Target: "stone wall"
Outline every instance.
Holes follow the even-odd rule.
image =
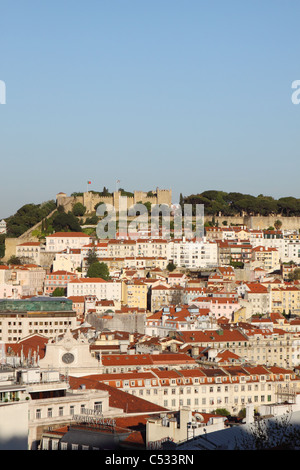
[[[89,324],[94,327],[98,330],[102,331],[104,329],[124,331],[131,333],[139,333],[144,334],[145,330],[144,324],[146,319],[146,314],[142,313],[132,314],[134,313],[128,313],[117,314],[111,313],[112,318],[108,319],[104,319],[93,313],[87,315],[86,319]]]
[[[266,229],[271,226],[274,227],[275,221],[279,219],[282,223],[281,229],[291,230],[300,229],[300,217],[285,217],[279,215],[275,216],[266,216],[268,217],[260,216],[227,217],[225,216],[219,217],[215,217],[215,221],[218,222],[219,226],[223,227],[223,221],[227,221],[227,227],[231,224],[236,225],[244,225],[250,229]],[[205,222],[212,221],[212,216],[205,215],[204,218]]]
[[[274,226],[275,220],[279,220],[283,223],[281,229],[291,230],[300,229],[300,217],[283,217],[279,215],[277,216],[272,216],[264,217],[260,216],[244,217],[247,227],[254,229],[258,229],[267,228],[270,226]]]

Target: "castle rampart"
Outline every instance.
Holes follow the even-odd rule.
[[[100,203],[111,204],[117,212],[119,209],[119,198],[121,195],[121,191],[116,191],[110,196],[103,196],[95,192],[89,191],[77,196],[67,196],[66,193],[60,193],[56,195],[57,206],[63,206],[66,212],[71,211],[74,205],[78,202],[82,203],[86,208],[86,213],[92,213],[96,211],[95,206]],[[154,192],[153,190],[149,196],[147,192],[139,191],[134,191],[133,196],[127,196],[127,209],[133,205],[140,202],[144,203],[149,202],[152,204],[166,204],[170,206],[172,203],[172,190],[160,190],[158,187]]]

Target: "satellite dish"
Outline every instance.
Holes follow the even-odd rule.
[[[199,413],[197,413],[194,415],[196,419],[202,422],[204,421],[204,420],[203,416]]]

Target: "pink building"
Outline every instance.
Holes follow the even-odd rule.
[[[194,299],[190,303],[202,309],[207,307],[214,315],[217,320],[222,317],[224,317],[231,321],[232,321],[234,312],[240,309],[241,307],[238,301],[231,297],[198,297]]]
[[[51,273],[48,273],[46,276],[44,289],[44,293],[50,295],[57,288],[62,288],[66,289],[68,285],[68,283],[72,281],[73,280],[78,279],[78,277],[76,273],[74,273],[66,271],[55,271]]]

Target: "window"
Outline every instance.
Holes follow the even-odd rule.
[[[101,401],[99,402],[95,402],[94,405],[94,411],[100,413],[102,412],[102,403]]]

